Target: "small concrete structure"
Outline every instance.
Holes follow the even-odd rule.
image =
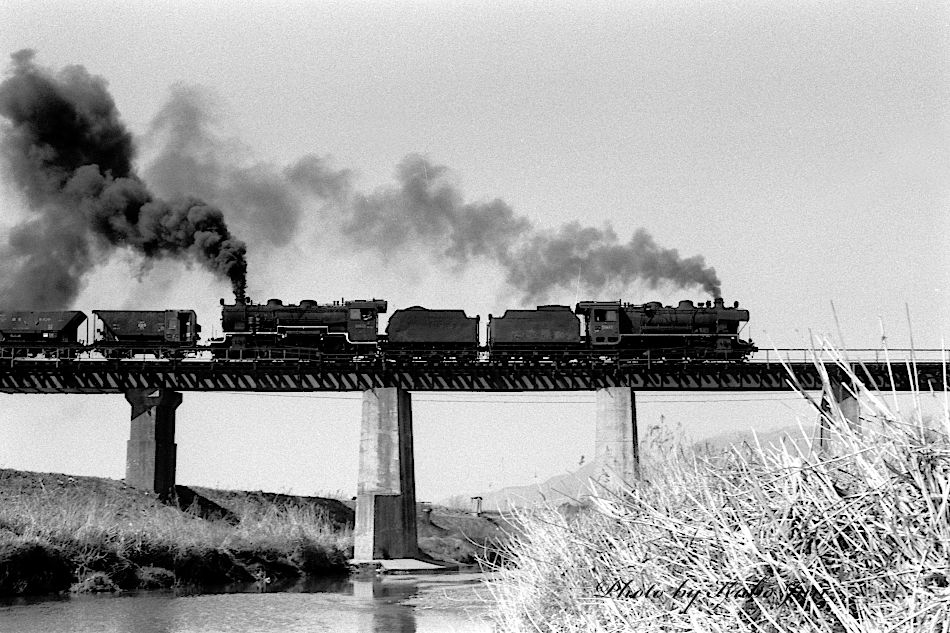
[[[125,392],[125,398],[131,405],[131,429],[127,447],[126,483],[131,486],[166,496],[174,492],[175,486],[176,454],[177,447],[174,441],[175,429],[175,411],[182,401],[182,395],[178,392],[165,389],[133,389]]]
[[[857,434],[861,434],[860,404],[854,393],[856,392],[855,388],[840,381],[831,380],[830,395],[826,389],[822,394],[821,407],[822,411],[833,417],[832,406],[832,400],[847,421],[851,429]],[[827,452],[832,451],[829,422],[824,415],[820,413],[818,423],[818,433],[816,449],[820,452]]]
[[[640,478],[639,443],[634,390],[629,387],[609,387],[596,390],[595,458],[598,468],[598,480],[610,487],[616,487],[623,482],[631,483]]]
[[[371,561],[349,561],[350,569],[360,575],[365,576],[371,574],[408,574],[414,575],[421,574],[434,574],[459,571],[460,565],[436,561],[422,560],[415,558],[407,558],[405,559],[383,559]]]
[[[398,388],[379,388],[363,392],[359,471],[354,541],[354,561],[406,558],[415,558],[418,554],[412,433],[411,399],[409,392]]]

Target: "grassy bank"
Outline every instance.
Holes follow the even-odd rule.
[[[202,586],[256,582],[263,588],[278,588],[282,582],[306,576],[344,575],[348,572],[347,561],[352,555],[354,514],[351,503],[332,499],[178,486],[176,498],[164,503],[152,494],[126,486],[122,481],[0,469],[0,596],[50,593],[59,591],[96,592],[195,585]],[[431,513],[419,513],[420,551],[427,557],[448,562],[474,563],[477,557],[492,558],[501,531],[494,520],[438,507]]]
[[[179,487],[177,502],[163,503],[153,495],[126,486],[120,481],[53,474],[0,470],[0,595],[55,592],[71,588],[75,591],[105,591],[189,584],[213,584],[260,581],[310,575],[344,573],[348,547],[352,548],[352,510],[337,500]]]
[[[582,511],[568,515],[555,509],[521,513],[522,532],[510,544],[511,565],[498,571],[498,580],[488,585],[497,604],[492,614],[500,631],[646,631],[891,632],[947,631],[950,623],[950,418],[945,409],[941,419],[922,420],[917,406],[902,415],[888,407],[881,395],[860,387],[863,429],[853,429],[836,409],[828,414],[833,450],[823,455],[790,442],[778,447],[744,446],[720,455],[697,455],[659,436],[650,448],[645,481],[617,494],[600,489]]]

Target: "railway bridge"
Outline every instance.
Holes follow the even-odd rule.
[[[186,391],[262,392],[358,391],[363,392],[354,558],[360,560],[415,557],[417,549],[411,398],[412,391],[595,391],[595,458],[605,476],[633,480],[639,476],[636,391],[823,391],[825,400],[835,400],[849,419],[858,424],[858,405],[849,387],[849,370],[870,388],[900,391],[948,391],[948,364],[941,350],[843,350],[844,363],[809,361],[809,349],[761,351],[751,362],[642,362],[623,364],[600,361],[564,363],[552,362],[393,363],[374,360],[304,360],[286,359],[218,360],[199,356],[180,359],[107,359],[90,355],[64,359],[0,358],[0,392],[11,394],[122,394],[131,406],[131,429],[127,444],[126,483],[167,496],[175,488],[175,412]]]

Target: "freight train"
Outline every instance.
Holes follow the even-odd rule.
[[[634,304],[617,301],[581,301],[574,306],[546,305],[532,309],[510,309],[500,316],[489,315],[486,346],[479,343],[479,316],[469,317],[460,309],[438,310],[415,306],[394,311],[383,334],[379,332],[379,316],[388,312],[386,300],[343,300],[322,304],[310,299],[287,305],[275,298],[259,305],[247,300],[221,305],[222,336],[200,346],[200,328],[194,310],[94,310],[95,328],[83,343],[79,331],[87,316],[79,311],[0,311],[0,357],[74,358],[84,352],[100,354],[106,358],[131,358],[137,355],[175,359],[206,352],[221,360],[276,359],[342,359],[409,363],[432,362],[467,363],[479,362],[598,361],[743,361],[757,349],[751,341],[740,339],[740,329],[749,319],[749,310],[726,306],[721,298],[696,304],[686,299],[674,307],[655,302]]]

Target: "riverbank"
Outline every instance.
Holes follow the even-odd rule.
[[[265,589],[293,578],[346,576],[348,559],[352,557],[354,512],[351,503],[334,499],[178,486],[174,500],[166,501],[116,480],[0,469],[0,597],[70,591],[81,593],[187,586],[206,586],[253,582]],[[470,563],[503,535],[500,527],[490,520],[436,507],[427,521],[420,517],[420,545],[424,556],[449,562]]]

